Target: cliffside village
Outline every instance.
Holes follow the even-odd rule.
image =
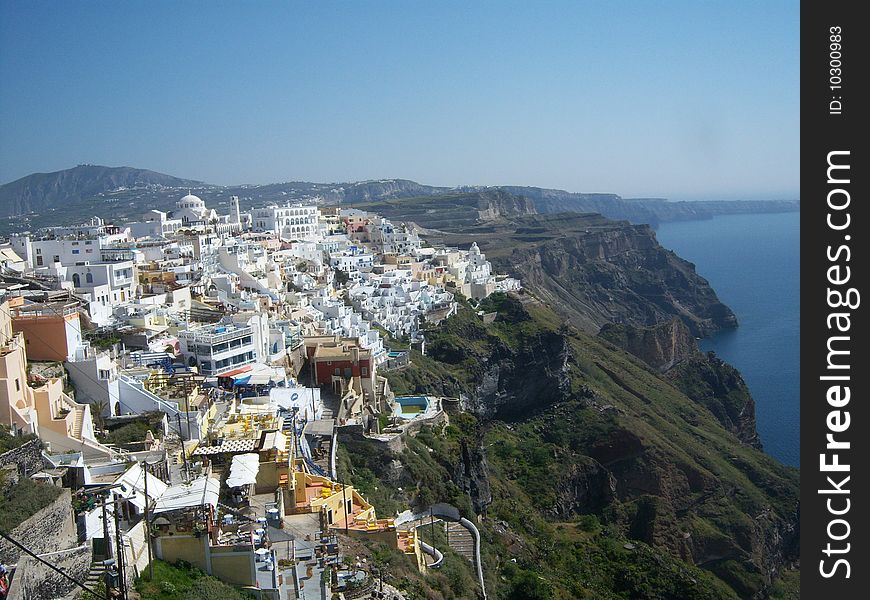
[[[520,288],[520,281],[497,274],[475,244],[466,250],[428,245],[414,228],[361,210],[323,206],[319,201],[267,206],[242,214],[237,196],[228,200],[229,214],[220,214],[189,192],[172,212],[150,210],[134,223],[110,224],[95,216],[89,223],[14,235],[0,247],[0,423],[13,435],[36,435],[35,456],[0,461],[5,483],[24,476],[61,487],[69,522],[33,541],[35,554],[54,553],[50,560],[82,575],[91,586],[103,581],[121,598],[153,560],[182,561],[264,598],[394,597],[398,590],[373,585],[374,574],[345,553],[342,535],[377,538],[414,557],[420,571],[439,566],[441,553],[418,539],[419,514],[382,514],[349,482],[339,480],[335,461],[340,436],[356,434],[388,445],[428,424],[445,422],[452,399],[395,396],[382,373],[408,364],[412,348],[425,353],[425,331],[457,311],[457,294],[473,299]],[[0,539],[0,559],[13,573],[8,598],[23,597],[49,575],[66,583],[35,558]],[[113,445],[109,431],[144,422],[142,439]]]

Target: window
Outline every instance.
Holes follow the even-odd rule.
[[[37,248],[36,250],[36,254],[39,255],[41,255],[41,248]]]
[[[37,266],[43,266],[43,257],[41,256],[37,256],[36,261]]]
[[[73,249],[72,252],[72,254],[79,254],[80,252],[80,250],[78,249]]]
[[[18,378],[15,379],[16,391],[20,391],[20,382]]]
[[[368,368],[366,367],[361,367],[361,372],[362,376],[367,376],[368,374]]]
[[[86,272],[86,282],[89,283],[93,283],[93,277],[92,273],[88,272],[87,274]]]
[[[81,282],[80,280],[80,276],[78,273],[74,273],[72,277],[72,280],[75,287],[80,287]]]

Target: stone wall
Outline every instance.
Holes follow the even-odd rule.
[[[67,489],[63,489],[61,495],[53,502],[29,518],[13,530],[9,535],[33,552],[39,554],[51,552],[76,546],[77,542],[77,537],[71,502],[71,492]],[[23,552],[5,539],[0,539],[0,563],[9,564],[17,563]]]
[[[31,557],[25,555],[19,560],[9,591],[8,600],[22,600],[36,598],[50,598],[56,600],[71,600],[80,596],[83,590],[55,571]],[[78,581],[84,582],[87,578],[91,562],[91,549],[87,546],[47,555],[42,558],[59,568]]]
[[[38,472],[43,468],[42,447],[42,442],[38,439],[34,439],[16,448],[10,450],[0,455],[0,467],[16,464],[19,473],[29,475]]]

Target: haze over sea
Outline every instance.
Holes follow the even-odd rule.
[[[799,466],[799,404],[800,394],[799,371],[799,320],[800,308],[799,239],[800,213],[722,216],[710,220],[662,224],[656,233],[660,243],[696,265],[697,272],[708,280],[718,295],[737,315],[740,327],[700,342],[702,349],[715,351],[719,356],[740,370],[756,402],[757,426],[765,451],[785,464]]]

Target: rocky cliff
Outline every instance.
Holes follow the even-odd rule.
[[[496,189],[488,189],[480,191],[460,192],[421,197],[384,200],[369,204],[360,205],[360,208],[385,216],[394,222],[412,222],[427,229],[453,231],[489,225],[490,222],[537,214],[534,204],[527,198]]]
[[[696,273],[694,265],[659,245],[650,226],[611,221],[598,215],[565,214],[561,215],[528,215],[466,227],[445,225],[451,230],[426,236],[434,240],[465,248],[475,241],[498,270],[516,276],[541,299],[576,326],[594,332],[607,323],[650,326],[678,317],[685,323],[693,336],[703,337],[721,329],[737,326],[736,317],[718,298],[706,280]]]
[[[599,336],[636,356],[658,371],[665,372],[685,360],[698,354],[698,346],[688,327],[679,319],[675,318],[658,324],[646,327],[636,327],[628,325],[605,324],[599,332]]]
[[[571,522],[581,515],[593,515],[608,527],[581,552],[596,552],[614,536],[621,536],[705,570],[731,586],[728,595],[704,586],[705,593],[690,590],[700,579],[680,592],[655,592],[669,598],[765,598],[779,572],[797,558],[797,471],[780,465],[739,438],[741,428],[750,430],[751,399],[740,407],[732,391],[742,384],[724,364],[701,352],[685,357],[662,375],[603,339],[563,325],[563,320],[535,299],[521,295],[513,298],[498,295],[484,302],[484,310],[499,315],[488,325],[467,308],[430,335],[428,356],[414,356],[410,368],[390,374],[391,387],[399,393],[459,395],[476,424],[470,426],[464,413],[456,434],[421,432],[432,457],[444,456],[445,466],[478,514],[485,507],[484,529],[491,545],[506,544],[552,581],[571,579],[570,548],[555,556],[546,548],[563,535],[546,524]],[[685,355],[685,348],[658,343],[652,345],[654,362]],[[552,538],[546,543],[537,536],[545,531]],[[405,456],[399,460],[414,464],[418,459]],[[479,465],[472,471],[458,465]]]
[[[724,427],[735,434],[742,442],[761,449],[762,445],[756,428],[755,403],[747,386],[737,369],[718,358],[714,353],[701,353],[696,341],[682,321],[674,319],[651,327],[636,327],[628,325],[606,325],[598,332],[600,337],[627,351],[661,373],[688,397],[710,411]]]

